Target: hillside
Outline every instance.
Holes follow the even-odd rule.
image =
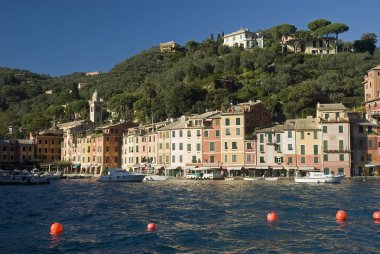
[[[83,73],[75,73],[71,75],[56,78],[0,67],[0,123],[1,133],[5,133],[8,125],[20,126],[29,131],[36,131],[50,126],[52,121],[70,121],[76,112],[86,117],[87,112],[87,102],[95,88],[107,103],[107,109],[119,113],[119,118],[126,119],[132,118],[141,122],[150,122],[152,116],[157,121],[186,114],[197,113],[225,107],[230,104],[251,100],[261,100],[271,109],[274,121],[282,122],[287,117],[299,117],[314,114],[316,102],[327,103],[342,102],[349,108],[360,107],[363,100],[362,80],[368,69],[380,64],[380,51],[376,50],[373,55],[366,53],[343,53],[322,56],[299,54],[282,55],[280,44],[273,43],[269,48],[244,50],[237,47],[229,48],[221,45],[220,40],[207,39],[201,43],[190,41],[177,53],[161,53],[157,47],[142,52],[115,66],[110,72],[95,76],[87,76]],[[87,83],[86,87],[78,91],[77,83]],[[46,94],[46,90],[52,90],[52,94]],[[63,109],[64,103],[68,106]]]

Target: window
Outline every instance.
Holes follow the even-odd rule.
[[[314,163],[318,163],[318,157],[314,157]]]
[[[237,146],[237,142],[232,142],[232,149],[238,149]]]
[[[326,161],[328,161],[328,154],[324,154],[323,156],[323,160]]]
[[[183,161],[183,156],[181,154],[179,157],[179,162],[182,163]]]
[[[268,133],[268,143],[272,143],[272,133]]]
[[[301,138],[303,141],[304,137],[304,131],[301,131]]]
[[[301,145],[301,155],[305,155],[305,145]]]
[[[318,132],[316,131],[314,131],[314,139],[318,139]]]
[[[198,137],[201,136],[201,131],[199,130],[197,130],[197,135]]]
[[[181,129],[179,132],[179,137],[183,137],[183,131]]]
[[[288,144],[288,150],[293,150],[292,145],[293,144]]]
[[[220,125],[220,119],[216,119],[215,121],[215,125],[218,126]]]
[[[225,147],[224,145],[225,149],[228,149],[228,144],[229,143],[225,142]]]
[[[344,161],[344,154],[339,154],[339,159],[340,161]]]
[[[263,143],[264,141],[264,134],[260,134],[260,143]]]
[[[183,150],[183,143],[179,143],[179,150]]]
[[[227,162],[227,155],[225,155],[224,158],[224,162]]]
[[[201,144],[199,143],[196,144],[197,151],[201,151]]]
[[[261,156],[260,159],[260,163],[265,163],[265,161],[263,156]]]
[[[305,164],[305,157],[301,157],[301,164]]]
[[[240,135],[240,128],[236,128],[236,135]]]
[[[240,118],[236,118],[236,125],[240,125]]]
[[[197,156],[192,156],[192,163],[196,163],[197,162],[196,157]]]
[[[251,154],[247,154],[246,159],[247,162],[251,162],[252,160],[252,155]]]
[[[204,137],[208,137],[208,131],[204,131]]]
[[[175,156],[173,154],[172,159],[172,163],[175,163]]]
[[[172,149],[174,152],[175,148],[175,143],[172,143]]]
[[[220,130],[216,130],[216,137],[219,137],[220,135]]]
[[[340,125],[339,128],[339,133],[343,133],[343,126]]]
[[[326,175],[330,173],[330,172],[329,168],[324,168],[324,174],[326,174]]]
[[[189,129],[187,132],[187,137],[191,137],[191,131]]]
[[[225,125],[228,126],[230,125],[230,120],[231,119],[227,118],[225,120]]]
[[[326,120],[329,119],[329,114],[327,113],[326,112],[325,117]]]
[[[215,157],[214,156],[210,156],[210,163],[214,163],[215,161]]]
[[[339,149],[340,151],[344,150],[344,141],[343,140],[339,140]],[[372,141],[370,140],[368,141],[371,141],[371,148],[372,146]]]
[[[191,144],[187,144],[187,151],[191,151]]]
[[[288,162],[286,163],[291,164],[293,163],[293,158],[292,157],[288,157]]]
[[[168,143],[166,143],[165,146],[167,150],[169,150],[170,144]],[[136,152],[138,152],[137,149]]]
[[[264,145],[260,145],[260,152],[263,153],[264,153]]]
[[[324,151],[328,151],[328,141],[327,140],[323,140],[323,149]]]
[[[292,131],[288,131],[288,138],[292,138]]]
[[[226,128],[226,135],[231,135],[230,130],[229,128]]]
[[[338,174],[340,175],[344,175],[344,168],[338,168]]]
[[[318,155],[318,145],[314,145],[314,155]]]
[[[283,157],[275,157],[275,162],[278,163],[282,163],[283,161]]]
[[[250,142],[246,143],[246,148],[247,150],[251,150],[252,148],[252,144],[253,143]]]
[[[237,156],[236,155],[232,155],[232,162],[236,162],[237,160]]]
[[[215,142],[210,142],[210,151],[215,151]]]

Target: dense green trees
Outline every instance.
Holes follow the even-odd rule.
[[[262,100],[271,111],[273,121],[281,123],[287,118],[299,117],[314,113],[316,102],[328,103],[343,102],[349,107],[359,107],[363,99],[362,79],[367,70],[380,64],[380,52],[376,48],[377,36],[371,33],[364,34],[361,38],[353,43],[341,42],[342,53],[338,55],[328,55],[322,58],[314,55],[296,54],[282,55],[280,40],[282,35],[296,34],[294,45],[295,52],[311,36],[319,33],[337,38],[340,33],[348,30],[348,26],[321,19],[310,22],[308,26],[310,30],[298,30],[294,25],[284,24],[262,31],[266,38],[266,47],[243,50],[239,47],[229,47],[222,45],[222,35],[211,36],[200,42],[190,41],[176,53],[161,53],[157,47],[146,50],[115,66],[110,72],[95,76],[87,76],[81,73],[55,78],[7,68],[0,68],[0,132],[5,133],[8,125],[22,126],[28,130],[38,131],[51,126],[51,121],[69,121],[77,117],[88,118],[88,101],[96,88],[105,102],[105,107],[114,114],[106,114],[111,118],[137,121],[144,123],[156,122],[171,117],[177,117],[183,114],[202,113],[208,110],[225,108],[232,104],[252,100]],[[77,83],[84,83],[88,85],[78,90]],[[51,90],[52,94],[44,92]],[[347,53],[354,51],[358,53]]]

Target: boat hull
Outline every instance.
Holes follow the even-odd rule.
[[[144,179],[142,180],[145,181],[164,181],[168,179],[169,178],[168,176],[160,175],[146,175]]]
[[[301,177],[295,178],[295,182],[298,183],[341,183],[344,178],[344,176],[334,176],[332,177],[315,178]]]
[[[119,176],[103,176],[99,177],[98,181],[101,182],[142,182],[145,177],[145,175],[141,175],[143,174],[139,175],[135,175]]]

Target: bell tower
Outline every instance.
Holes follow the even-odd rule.
[[[101,125],[103,121],[102,115],[103,109],[103,100],[99,98],[99,96],[97,91],[96,89],[92,96],[92,98],[89,102],[90,106],[90,121],[96,124],[97,125]]]

